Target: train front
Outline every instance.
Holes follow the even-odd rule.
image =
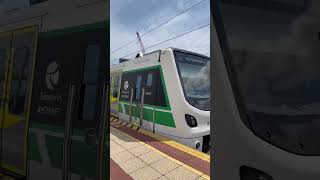
[[[251,0],[235,0],[231,1],[223,0],[213,6],[213,15],[214,27],[213,40],[214,74],[213,78],[215,107],[214,115],[215,119],[214,123],[214,175],[214,179],[236,179],[241,180],[252,179],[279,180],[320,179],[319,167],[320,163],[320,73],[319,69],[320,45],[319,33],[320,25],[320,1],[314,0],[305,1],[289,0],[262,0],[258,2]]]
[[[177,129],[184,135],[185,139],[185,143],[194,148],[198,150],[203,152],[208,153],[210,149],[210,76],[209,78],[210,70],[210,58],[202,55],[186,51],[175,49],[173,49],[173,54],[177,71],[181,85],[183,93],[183,102],[179,107],[175,108],[181,111],[176,113],[183,121],[178,122],[182,124]]]

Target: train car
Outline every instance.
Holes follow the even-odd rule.
[[[320,133],[319,119],[320,115],[320,99],[319,42],[320,2],[315,0],[306,1],[286,0],[263,0],[259,1],[247,0],[235,0],[231,1],[221,0],[212,4],[212,44],[211,53],[214,59],[212,66],[213,72],[212,76],[214,105],[212,129],[214,133],[213,150],[213,179],[247,180],[311,180],[320,179],[320,145],[319,141]]]
[[[16,178],[37,180],[50,179],[106,179],[109,169],[105,162],[109,162],[106,139],[109,107],[108,99],[109,73],[105,71],[109,66],[108,54],[109,36],[108,18],[109,2],[104,0],[32,0],[10,1],[0,1],[0,91],[1,95],[0,114],[0,171]]]
[[[209,72],[210,58],[199,54],[174,48],[167,48],[146,54],[141,57],[125,61],[111,67],[112,88],[111,93],[111,113],[117,116],[121,119],[137,125],[143,128],[177,141],[204,152],[208,152],[210,148],[210,119],[210,95]]]

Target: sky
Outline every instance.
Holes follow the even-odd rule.
[[[119,58],[140,50],[140,46],[136,41],[125,47],[113,53],[111,52],[135,39],[137,30],[142,37],[142,42],[146,48],[153,45],[171,38],[180,34],[210,23],[210,0],[205,0],[185,13],[175,18],[161,27],[145,36],[142,35],[149,30],[150,30],[184,10],[203,0],[111,0],[110,3],[111,8],[110,11],[110,60],[111,65],[118,63]],[[186,35],[160,45],[146,50],[146,53],[169,47],[173,47],[187,50],[210,56],[210,26],[206,27]],[[135,54],[124,58],[134,58]]]

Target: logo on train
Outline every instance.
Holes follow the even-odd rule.
[[[124,86],[124,90],[127,91],[129,87],[129,82],[127,81],[125,81]]]
[[[46,84],[48,89],[53,90],[54,90],[57,85],[59,80],[60,70],[59,65],[55,62],[51,62],[48,66],[46,72]]]

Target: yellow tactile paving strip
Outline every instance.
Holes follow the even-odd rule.
[[[149,179],[147,180],[158,179],[181,179],[185,180],[210,179],[210,177],[201,172],[196,170],[189,166],[171,157],[170,157],[149,145],[134,138],[112,127],[110,129],[110,158],[122,168],[128,175],[134,179],[140,180]]]

